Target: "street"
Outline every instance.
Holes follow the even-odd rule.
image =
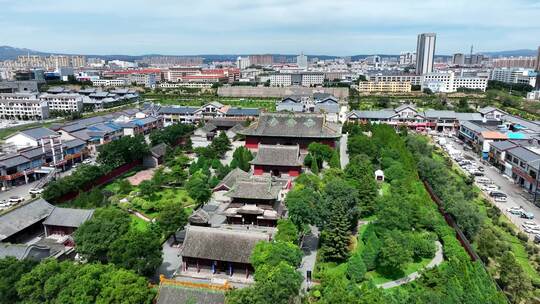
[[[514,184],[510,177],[503,176],[500,171],[491,165],[486,161],[481,160],[480,157],[471,151],[465,151],[462,145],[455,141],[451,141],[453,147],[461,152],[464,157],[471,159],[484,166],[484,176],[494,181],[494,184],[500,187],[500,190],[508,195],[507,202],[496,202],[488,195],[484,195],[490,202],[499,208],[503,214],[523,232],[522,224],[526,221],[531,221],[509,213],[506,209],[512,207],[522,207],[526,212],[530,212],[535,215],[533,221],[540,225],[540,208],[536,207],[532,202],[526,198],[531,196],[518,185]],[[529,234],[530,238],[534,236],[533,234]]]

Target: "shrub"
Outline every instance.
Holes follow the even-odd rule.
[[[519,232],[517,236],[519,240],[524,241],[522,242],[527,242],[528,240],[528,235],[526,234],[527,233]]]

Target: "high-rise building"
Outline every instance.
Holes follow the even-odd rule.
[[[251,65],[249,57],[238,57],[237,60],[237,68],[241,69],[245,69],[249,67]]]
[[[308,67],[308,61],[307,56],[302,53],[296,57],[296,62],[298,67],[300,68],[304,68],[304,69]]]
[[[423,33],[418,35],[417,43],[416,62],[416,74],[421,75],[433,72],[433,65],[435,53],[436,39],[436,33]]]
[[[269,55],[250,55],[249,58],[251,64],[256,65],[272,65],[273,63],[273,55],[267,54]]]
[[[400,55],[399,60],[399,64],[402,65],[406,65],[415,64],[416,60],[416,53],[406,52],[402,52]]]
[[[465,63],[465,55],[462,53],[454,53],[452,62],[454,65],[464,65]]]
[[[540,72],[540,47],[539,45],[538,50],[536,62],[536,71]]]

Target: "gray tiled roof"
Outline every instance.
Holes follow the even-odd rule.
[[[32,159],[38,157],[38,156],[42,156],[46,154],[46,152],[43,152],[43,148],[41,147],[36,147],[38,148],[27,149],[23,151],[19,151],[20,155],[21,155],[29,159]]]
[[[228,109],[226,113],[227,116],[258,116],[260,112],[261,111],[257,108],[243,108],[233,107],[229,109]]]
[[[506,152],[510,155],[512,155],[526,162],[530,162],[535,161],[540,159],[540,155],[535,153],[528,149],[519,146],[511,149]]]
[[[0,216],[0,241],[1,241],[42,220],[49,216],[55,207],[42,199],[38,199],[38,200],[25,204],[5,214]]]
[[[228,187],[226,188],[231,189],[239,178],[247,178],[250,174],[238,168],[234,168],[236,169],[231,170],[215,188],[219,188],[223,186]]]
[[[49,247],[40,245],[32,244],[34,245],[18,244],[4,243],[0,242],[0,259],[8,257],[13,257],[19,260],[25,259],[40,260],[49,257],[51,254],[51,250]]]
[[[356,110],[351,112],[348,116],[355,116],[359,118],[360,119],[389,119],[394,116],[398,115],[395,111],[386,109],[385,110],[373,111],[362,111]]]
[[[326,121],[323,115],[313,114],[270,113],[261,113],[258,121],[245,129],[239,132],[239,134],[255,136],[286,137],[322,138],[339,138],[341,135],[341,126],[330,122]]]
[[[19,132],[27,136],[36,140],[38,140],[42,138],[54,135],[58,135],[58,133],[54,132],[54,131],[47,128],[40,127],[38,128],[30,129]]]
[[[80,146],[86,144],[85,141],[84,141],[80,139],[74,139],[72,140],[64,141],[64,146],[68,149]]]
[[[456,114],[454,111],[444,110],[426,110],[425,113],[425,117],[428,118],[437,118],[435,119],[443,118],[456,119]]]
[[[416,107],[414,105],[410,104],[403,104],[401,105],[396,108],[395,107],[395,112],[399,112],[405,109],[409,108],[414,110],[417,111]]]
[[[251,162],[251,164],[258,165],[288,166],[301,166],[299,159],[300,150],[298,145],[293,146],[279,145],[271,145],[259,144],[258,151],[256,157]]]
[[[497,150],[504,151],[518,146],[518,145],[510,141],[505,140],[503,141],[496,141],[490,142],[490,146],[491,146],[497,149]]]
[[[168,106],[166,107],[161,107],[159,111],[160,114],[192,114],[200,108],[195,107],[179,106]]]
[[[253,178],[249,179],[238,179],[230,191],[226,195],[232,198],[242,199],[261,200],[277,200],[281,186],[272,183],[271,179],[267,178]]]
[[[499,111],[503,113],[505,113],[505,112],[495,107],[489,106],[485,106],[487,107],[481,108],[477,111],[482,114],[486,114],[490,112],[495,110]]]
[[[456,112],[455,115],[457,120],[460,121],[482,121],[482,115],[478,113],[462,113]]]
[[[51,226],[72,227],[78,228],[83,223],[88,220],[93,216],[94,210],[76,209],[71,208],[67,208],[55,207],[54,209],[44,222],[43,224]]]
[[[10,156],[0,159],[0,166],[2,166],[6,168],[10,168],[15,167],[22,164],[29,162],[30,160],[25,157],[18,155],[12,155],[14,156]]]
[[[194,226],[188,226],[186,230],[186,235],[181,252],[182,256],[188,257],[230,262],[250,264],[250,257],[256,244],[261,241],[268,241],[269,237],[266,233],[244,230],[233,230]]]
[[[190,303],[199,304],[221,304],[225,303],[225,293],[215,290],[206,289],[190,288],[180,286],[166,285],[161,285],[159,289],[157,304],[186,304]]]
[[[478,125],[469,121],[463,121],[460,125],[463,127],[467,128],[475,132],[479,133],[484,131],[488,131],[489,129],[486,128]]]

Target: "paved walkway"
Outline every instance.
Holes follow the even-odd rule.
[[[412,273],[405,277],[392,281],[376,285],[379,287],[385,289],[396,287],[410,282],[416,280],[421,274],[417,271]],[[436,242],[437,250],[435,256],[428,264],[424,269],[430,269],[439,265],[444,261],[442,245],[439,241]]]
[[[349,156],[347,150],[347,148],[348,134],[343,134],[340,140],[340,156],[341,168],[344,169],[349,162]]]
[[[319,232],[317,226],[310,226],[310,233],[304,237],[304,241],[301,248],[304,253],[304,257],[302,258],[302,262],[299,271],[303,274],[304,278],[301,289],[306,291],[310,284],[307,280],[307,271],[313,272],[315,265],[319,240]]]

